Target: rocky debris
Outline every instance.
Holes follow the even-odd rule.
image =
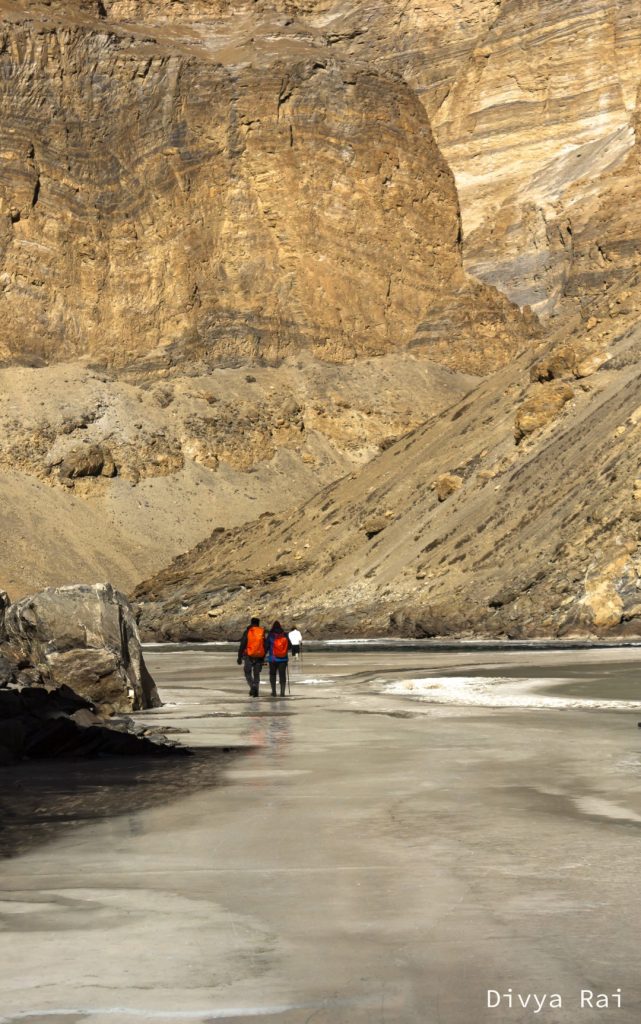
[[[632,539],[626,540],[616,539],[607,545],[588,567],[584,578],[584,593],[576,608],[576,623],[592,630],[607,630],[618,626],[625,619],[637,619],[641,617],[641,563],[638,556],[638,542]]]
[[[517,443],[527,436],[543,428],[556,419],[567,402],[571,401],[574,397],[574,389],[565,381],[556,381],[549,384],[535,385],[532,389],[529,397],[519,408],[516,415],[514,433]]]
[[[277,366],[257,366],[248,384],[246,368],[202,368],[202,376],[187,377],[183,365],[162,380],[141,368],[113,375],[78,364],[53,365],[35,370],[17,366],[0,371],[0,528],[14,540],[0,549],[0,583],[17,596],[44,588],[107,576],[125,593],[175,555],[201,541],[215,525],[234,526],[268,510],[279,511],[305,501],[311,493],[377,453],[381,439],[400,435],[422,422],[427,408],[435,414],[469,391],[477,380],[405,353],[342,364],[324,364],[311,357],[289,358]],[[60,477],[60,466],[75,449],[99,447],[105,458],[101,476]],[[170,405],[158,403],[158,395],[172,395]]]
[[[462,477],[456,474],[448,473],[439,475],[434,484],[437,496],[439,502],[443,502],[451,495],[462,488],[464,482]]]
[[[10,605],[5,609],[0,640],[0,650],[24,670],[28,668],[39,674],[42,684],[48,688],[68,685],[82,696],[99,705],[104,713],[133,711],[158,706],[160,702],[156,687],[145,665],[135,620],[127,600],[109,584],[97,584],[50,588]]]
[[[13,681],[16,675],[15,664],[4,655],[0,654],[0,688],[7,686]]]
[[[606,363],[610,357],[610,353],[606,350],[601,349],[594,351],[593,346],[588,343],[575,342],[556,345],[543,359],[535,361],[530,372],[531,380],[535,382],[544,382],[556,379],[583,378],[590,376]]]

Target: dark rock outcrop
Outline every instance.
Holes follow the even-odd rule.
[[[10,659],[39,673],[43,684],[50,689],[66,684],[83,696],[100,705],[104,713],[135,711],[158,706],[160,701],[155,684],[144,663],[136,624],[130,606],[124,597],[108,583],[47,589],[7,607],[5,611],[1,646]]]
[[[31,760],[58,757],[90,757],[114,755],[162,755],[176,752],[188,753],[187,748],[177,747],[161,735],[150,738],[144,735],[145,730],[127,721],[102,719],[98,708],[66,686],[49,691],[41,686],[20,688],[11,685],[0,690],[0,766],[26,759]]]
[[[0,597],[0,766],[24,759],[150,754],[188,751],[166,740],[161,729],[145,727],[118,712],[148,708],[160,705],[159,695],[143,660],[136,623],[126,599],[108,584],[49,589],[11,605],[3,592]]]

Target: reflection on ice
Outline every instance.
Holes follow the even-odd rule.
[[[383,693],[407,696],[432,703],[502,708],[537,709],[632,710],[641,711],[641,701],[594,699],[548,695],[537,692],[554,684],[561,685],[567,681],[563,679],[531,678],[526,680],[508,677],[466,676],[433,676],[392,682],[381,680]]]

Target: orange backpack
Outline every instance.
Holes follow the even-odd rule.
[[[277,634],[273,637],[272,648],[273,656],[278,659],[283,659],[287,658],[288,650],[288,639],[286,635],[282,634]]]
[[[250,658],[264,658],[265,654],[265,632],[262,627],[257,626],[249,628],[247,636],[246,654]]]

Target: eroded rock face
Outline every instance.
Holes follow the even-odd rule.
[[[466,33],[475,39],[493,15],[490,2],[430,13],[403,3],[350,6],[327,2],[177,3],[0,0],[0,386],[0,526],[15,535],[15,545],[0,554],[0,584],[15,594],[105,575],[126,590],[220,526],[232,527],[268,510],[282,512],[365,461],[469,390],[472,375],[489,373],[529,347],[539,327],[496,291],[470,279],[463,271],[460,215],[454,180],[429,127],[437,92],[466,57]],[[435,33],[428,51],[415,48],[418,32]]]
[[[594,0],[544,0],[533,8],[524,0],[496,5],[494,22],[469,53],[434,120],[438,140],[457,176],[467,239],[467,261],[471,271],[498,285],[520,304],[528,304],[545,316],[555,312],[573,268],[576,207],[599,196],[598,177],[622,166],[635,142],[635,105],[641,70],[638,47],[641,13],[633,0],[616,0],[612,4]],[[590,269],[593,274],[603,269],[595,246]]]
[[[5,611],[2,636],[2,650],[24,670],[27,666],[47,688],[55,689],[65,685],[99,706],[104,714],[142,709],[158,706],[160,701],[154,682],[145,665],[135,621],[127,600],[108,584],[48,589],[10,605]]]
[[[509,359],[529,335],[514,309],[486,289],[482,298],[499,312],[485,362],[473,348],[479,287],[471,288],[461,266],[459,210],[453,178],[434,141],[423,105],[401,79],[318,49],[312,38],[302,50],[262,56],[249,64],[232,55],[222,64],[198,50],[187,58],[182,39],[143,40],[102,24],[68,23],[62,18],[36,30],[29,19],[6,25],[0,52],[0,111],[3,136],[0,199],[0,344],[7,356],[59,359],[88,353],[120,366],[163,345],[177,357],[204,354],[217,364],[252,359],[272,360],[305,349],[330,360],[380,353],[409,344],[434,308],[430,355],[466,371],[481,372]],[[448,335],[447,353],[437,342]]]

